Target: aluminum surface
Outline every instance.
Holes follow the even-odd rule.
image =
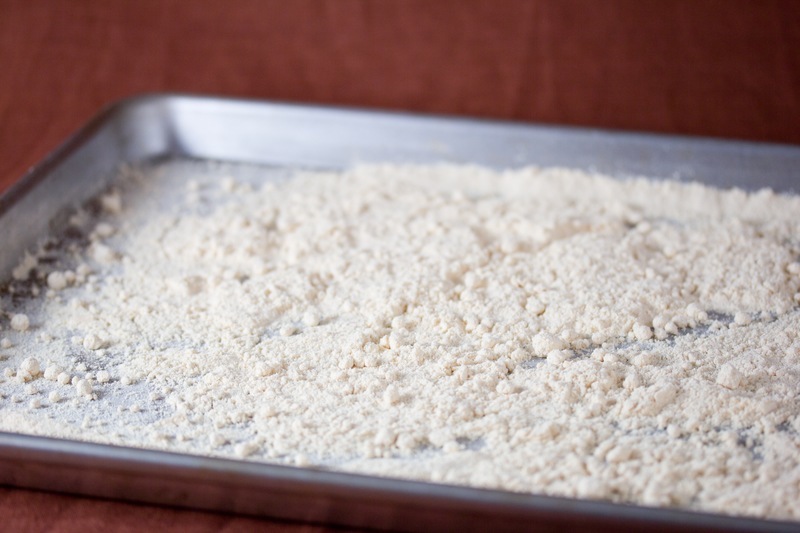
[[[800,151],[798,147],[552,127],[181,96],[150,96],[123,102],[107,109],[0,197],[0,282],[6,279],[22,253],[59,221],[58,214],[102,189],[113,176],[120,163],[140,164],[175,157],[309,167],[339,168],[357,162],[439,162],[475,163],[500,168],[532,164],[569,166],[623,177],[634,175],[702,181],[714,185],[795,191],[800,183]],[[338,524],[401,530],[490,527],[495,530],[538,529],[618,530],[623,527],[646,527],[653,530],[794,531],[799,525],[704,514],[464,488],[208,458],[0,433],[0,483],[116,498]]]

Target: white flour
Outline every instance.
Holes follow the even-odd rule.
[[[1,300],[2,429],[129,445],[503,489],[800,520],[800,353],[798,295],[800,288],[800,198],[764,192],[721,191],[695,184],[638,180],[622,181],[565,170],[526,169],[499,173],[480,168],[449,166],[364,166],[340,174],[302,172],[287,181],[282,170],[238,168],[237,179],[221,179],[222,170],[172,162],[144,176],[129,171],[116,190],[73,216],[65,245],[23,258]]]

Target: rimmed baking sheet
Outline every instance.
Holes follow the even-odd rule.
[[[110,107],[0,197],[0,245],[0,279],[6,279],[22,253],[46,233],[52,217],[66,207],[80,203],[105,188],[121,163],[143,165],[173,158],[264,164],[280,167],[340,168],[359,162],[439,162],[474,163],[499,168],[529,164],[578,168],[619,176],[642,175],[699,181],[714,185],[794,191],[800,177],[800,148],[784,146],[549,127],[182,96],[149,96]],[[0,434],[0,481],[5,484],[183,506],[347,525],[402,530],[488,526],[494,529],[576,528],[597,530],[636,526],[658,529],[758,530],[773,531],[794,529],[795,524],[446,486],[166,453],[11,434]]]

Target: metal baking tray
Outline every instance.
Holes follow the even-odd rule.
[[[633,175],[697,181],[718,186],[795,192],[800,184],[800,147],[509,123],[187,96],[153,95],[127,100],[107,108],[0,196],[0,281],[4,281],[23,252],[47,234],[53,215],[69,206],[79,204],[105,188],[121,164],[143,165],[173,158],[339,169],[357,162],[437,162],[472,163],[498,168],[528,165],[573,167],[623,177]],[[477,529],[510,530],[614,530],[645,527],[653,531],[797,531],[800,524],[478,489],[186,455],[0,432],[0,484],[151,503],[357,527],[397,530]]]

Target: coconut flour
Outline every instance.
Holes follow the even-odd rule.
[[[23,258],[0,296],[0,406],[0,429],[140,447],[519,491],[786,519],[800,519],[800,315],[797,304],[800,287],[800,197],[722,189],[671,181],[621,180],[562,169],[524,169],[499,172],[471,166],[361,166],[342,172],[303,171],[172,162],[142,172],[126,169],[112,190],[73,213],[65,229]]]

